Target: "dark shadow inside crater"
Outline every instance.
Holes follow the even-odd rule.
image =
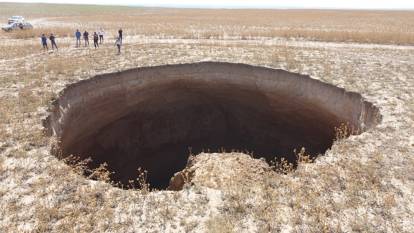
[[[140,68],[112,74],[103,75],[71,85],[64,90],[60,98],[55,101],[51,114],[45,124],[50,133],[59,139],[58,150],[61,157],[73,155],[83,158],[91,157],[92,161],[89,165],[92,169],[102,163],[107,163],[113,174],[111,180],[126,185],[138,176],[137,169],[140,167],[148,171],[148,181],[152,188],[164,189],[168,186],[171,176],[185,167],[190,150],[194,154],[204,151],[216,152],[223,150],[229,151],[233,150],[253,152],[255,158],[263,157],[267,160],[284,157],[290,162],[295,163],[296,158],[292,150],[305,147],[307,152],[313,156],[322,154],[331,147],[335,136],[334,128],[345,122],[360,133],[376,125],[380,119],[378,109],[368,102],[364,101],[359,94],[350,92],[305,76],[284,71],[238,64],[206,62],[202,63]]]

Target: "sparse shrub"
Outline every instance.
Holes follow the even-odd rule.
[[[88,178],[102,181],[106,182],[111,183],[111,179],[110,177],[113,172],[111,172],[108,170],[108,166],[107,163],[102,163],[104,164],[100,164],[96,169],[92,170],[91,174],[88,177]]]
[[[275,172],[285,174],[289,173],[293,171],[295,166],[291,163],[287,161],[283,156],[280,160],[279,160],[275,158],[274,160],[270,161],[270,166]]]
[[[341,123],[340,126],[334,128],[335,132],[335,140],[338,141],[342,140],[349,137],[353,132],[353,130],[351,130],[351,128],[348,123]]]
[[[145,170],[141,168],[138,168],[138,178],[135,180],[138,182],[138,186],[140,190],[144,193],[148,193],[150,190],[150,186],[147,180],[148,176],[148,172]]]
[[[93,160],[89,157],[85,159],[80,159],[82,158],[72,155],[70,155],[62,160],[71,167],[77,174],[86,176],[87,178],[106,182],[112,185],[117,187],[124,188],[124,185],[120,183],[116,183],[112,182],[111,177],[114,173],[114,172],[108,170],[108,166],[107,163],[100,164],[97,168],[92,169],[89,165]],[[137,171],[139,176],[134,180],[130,180],[127,188],[132,189],[138,189],[147,194],[150,190],[150,186],[147,180],[148,176],[148,172],[140,167]]]
[[[295,148],[294,152],[296,156],[296,160],[298,164],[298,165],[302,163],[310,163],[314,162],[314,157],[308,154],[306,154],[306,151],[304,147],[303,146],[299,152],[298,153],[296,149]]]
[[[295,157],[296,159],[294,163],[290,162],[284,157],[281,157],[279,160],[276,156],[275,159],[269,162],[270,167],[275,171],[278,173],[285,174],[289,173],[293,171],[301,164],[310,163],[314,162],[315,158],[315,157],[311,155],[306,153],[306,151],[304,147],[303,146],[299,152],[297,152],[296,148],[294,151]]]
[[[86,172],[90,172],[90,170],[88,166],[88,164],[92,161],[91,158],[81,159],[80,157],[72,155],[70,155],[63,159],[63,161],[71,167],[76,173],[80,175],[84,175],[85,173]]]

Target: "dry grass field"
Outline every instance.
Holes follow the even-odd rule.
[[[36,19],[40,27],[31,32],[17,33],[13,37],[22,38],[36,37],[43,31],[48,32],[53,30],[62,36],[73,35],[73,30],[77,28],[92,30],[102,27],[108,30],[123,27],[129,35],[162,38],[207,39],[211,38],[220,39],[248,39],[260,37],[272,38],[276,37],[304,39],[319,41],[357,42],[370,43],[393,44],[414,44],[414,17],[412,11],[364,11],[306,10],[226,10],[178,9],[148,8],[134,8],[110,6],[45,5],[19,4],[20,5],[2,3],[0,10],[0,20],[5,20],[11,14],[25,15],[29,19]],[[48,24],[42,23],[47,18]],[[52,24],[56,28],[49,28]]]
[[[216,10],[176,9],[0,3],[0,22],[12,15],[22,15],[36,26],[34,30],[9,33],[0,32],[0,232],[408,232],[414,231],[414,11],[392,11],[268,10]],[[338,139],[331,149],[311,163],[303,162],[295,170],[285,173],[274,172],[267,163],[240,153],[201,154],[196,156],[196,171],[192,181],[179,191],[151,191],[144,189],[123,190],[106,183],[104,174],[95,180],[85,178],[78,169],[74,169],[51,154],[52,139],[45,135],[42,120],[47,117],[50,104],[67,85],[104,73],[115,72],[137,67],[197,62],[202,61],[217,61],[248,64],[283,69],[309,75],[313,78],[359,93],[379,108],[383,120],[376,127],[359,135]],[[102,26],[106,32],[106,41],[97,49],[90,47],[75,48],[73,35],[75,29],[94,31]],[[39,34],[56,32],[59,51],[44,52],[41,48]],[[114,36],[121,26],[126,34],[121,55],[116,55]]]

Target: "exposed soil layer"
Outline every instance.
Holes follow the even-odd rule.
[[[376,125],[381,118],[377,108],[362,98],[360,94],[346,91],[341,88],[315,80],[310,77],[285,71],[240,64],[204,62],[200,63],[139,68],[116,73],[101,75],[68,86],[54,103],[45,125],[49,134],[57,137],[59,142],[54,153],[61,158],[72,154],[84,158],[91,157],[93,162],[89,166],[94,167],[105,162],[114,173],[112,177],[113,181],[125,184],[137,178],[137,169],[140,167],[148,171],[148,177],[151,187],[163,189],[167,187],[171,177],[185,167],[190,149],[193,154],[203,151],[236,150],[253,152],[256,157],[263,157],[269,160],[283,157],[294,163],[296,159],[292,150],[305,147],[307,152],[314,156],[322,154],[331,147],[335,136],[334,128],[342,123],[346,123],[357,132],[362,132]]]

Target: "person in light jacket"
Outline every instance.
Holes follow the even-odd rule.
[[[117,46],[118,50],[118,55],[122,54],[121,53],[121,49],[122,41],[120,37],[119,36],[116,40],[115,45]]]
[[[104,35],[105,33],[103,29],[101,28],[98,32],[99,39],[99,43],[102,44],[104,41]]]

